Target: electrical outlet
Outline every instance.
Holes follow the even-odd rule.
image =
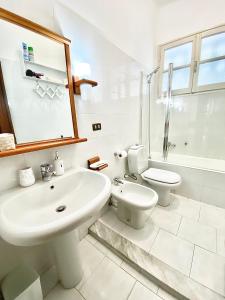
[[[93,131],[96,131],[101,130],[101,123],[94,123],[93,125],[92,123],[92,127]]]

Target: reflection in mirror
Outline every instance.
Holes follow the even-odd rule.
[[[66,62],[64,44],[55,41],[26,29],[3,20],[0,20],[0,38],[1,42],[0,53],[0,133],[9,132],[14,133],[17,144],[69,137],[74,137],[74,134],[69,94],[69,89],[66,88],[67,80]]]

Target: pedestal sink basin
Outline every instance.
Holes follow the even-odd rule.
[[[78,242],[75,242],[75,236],[74,229],[90,218],[95,214],[103,207],[110,195],[111,189],[111,184],[109,178],[103,174],[82,168],[78,168],[66,172],[64,176],[54,177],[50,182],[39,182],[28,188],[17,188],[3,194],[0,198],[0,234],[2,238],[13,245],[22,246],[31,246],[47,242],[49,241],[54,253],[56,264],[58,268],[59,277],[64,287],[69,288],[73,287],[80,281],[82,274],[77,247]]]

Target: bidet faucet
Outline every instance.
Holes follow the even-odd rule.
[[[53,166],[51,164],[47,163],[45,164],[41,164],[40,166],[42,178],[43,181],[49,181],[51,180],[53,175],[55,175],[55,172],[53,170]]]
[[[121,178],[117,177],[116,176],[113,180],[113,182],[115,185],[124,184],[123,180]]]

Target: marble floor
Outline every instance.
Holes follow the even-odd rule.
[[[80,243],[80,249],[83,265],[84,274],[82,282],[78,284],[76,288],[68,290],[63,289],[59,284],[46,296],[45,300],[126,300],[124,299],[133,300],[163,300],[172,300],[176,299],[147,278],[143,274],[139,272],[129,264],[91,236],[87,235]]]
[[[220,208],[189,199],[178,195],[171,194],[172,204],[168,207],[163,207],[157,206],[153,209],[144,229],[136,230],[119,221],[113,208],[109,209],[99,220],[99,222],[93,228],[93,232],[104,239],[104,232],[101,237],[102,225],[105,225],[121,236],[125,245],[129,242],[137,246],[138,251],[143,250],[142,254],[145,260],[146,266],[146,252],[151,259],[151,265],[154,258],[158,263],[163,263],[172,270],[177,271],[183,280],[189,279],[188,283],[191,286],[198,284],[198,288],[208,295],[201,299],[224,299],[225,293],[225,210]],[[113,243],[118,243],[115,236],[108,241],[113,247]],[[136,256],[129,251],[128,256],[131,259]],[[123,255],[127,254],[123,247]],[[148,267],[152,271],[154,266]],[[201,295],[197,297],[194,299],[200,299]],[[182,294],[182,288],[178,291]]]

